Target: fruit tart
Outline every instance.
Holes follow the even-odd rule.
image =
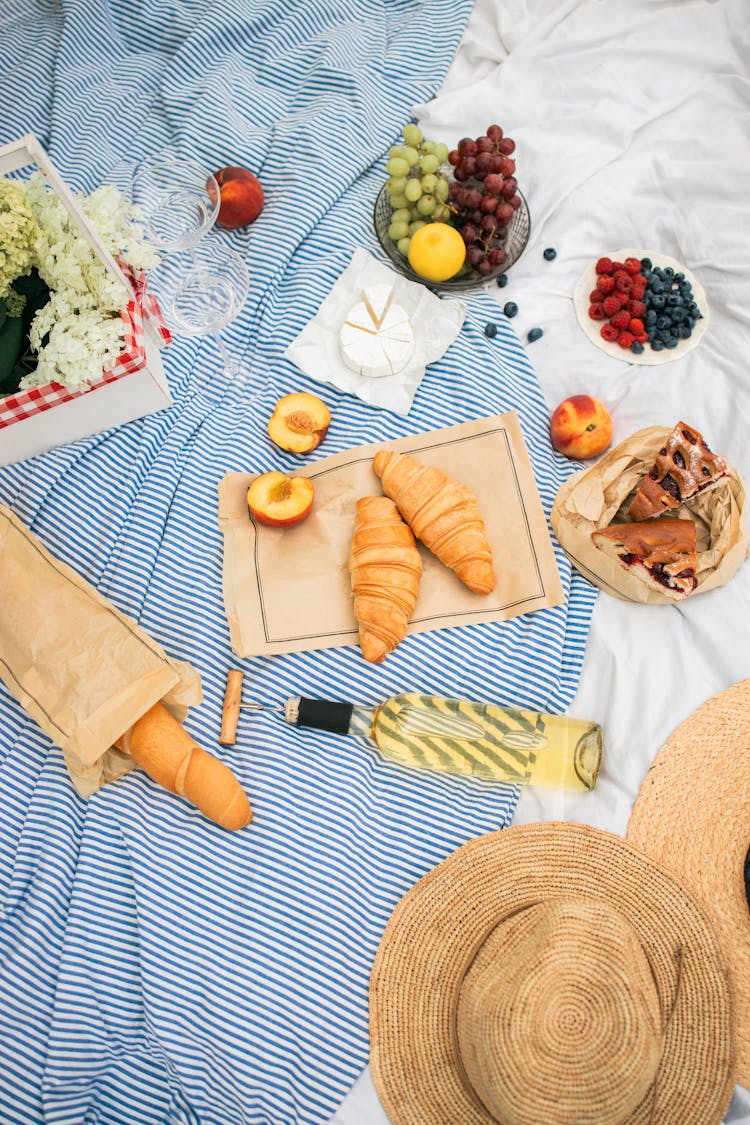
[[[628,509],[627,515],[633,520],[638,521],[653,518],[668,509],[677,508],[696,495],[718,484],[729,476],[727,463],[711,451],[700,433],[680,420],[676,425],[659,451],[654,464],[642,481]]]
[[[692,520],[666,517],[658,520],[615,524],[592,533],[592,541],[607,554],[618,559],[626,569],[632,569],[645,584],[660,593],[666,593],[676,599],[684,597],[691,593],[697,585],[696,570],[696,527]]]

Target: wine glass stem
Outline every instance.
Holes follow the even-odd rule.
[[[213,333],[220,356],[225,376],[230,377],[234,376],[238,368],[238,364],[233,360],[228,351],[219,330]]]

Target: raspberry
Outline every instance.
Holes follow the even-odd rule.
[[[648,341],[648,334],[644,331],[643,333],[636,336],[637,341],[644,344]]]
[[[641,273],[641,260],[631,257],[625,259],[624,268],[630,275],[634,276]]]
[[[645,304],[639,300],[631,300],[629,303],[629,309],[631,316],[641,319],[645,316],[647,309]]]
[[[627,329],[630,324],[630,316],[626,309],[622,309],[611,317],[611,323],[616,329],[621,330]]]
[[[595,302],[590,305],[588,312],[591,319],[598,320],[602,320],[606,318],[603,306],[601,302]]]
[[[604,312],[607,317],[612,316],[618,312],[620,308],[620,303],[619,298],[613,295],[605,298],[602,303]]]
[[[590,292],[589,297],[590,303],[601,303],[604,298],[604,294],[598,287]]]
[[[614,277],[607,275],[599,275],[597,282],[597,286],[603,294],[607,295],[613,292],[615,288]]]
[[[618,339],[619,334],[617,329],[610,323],[606,323],[600,330],[600,335],[605,341],[614,342]]]
[[[613,264],[613,274],[624,271],[624,264],[620,262],[615,261]]]
[[[620,347],[625,349],[630,347],[634,340],[634,336],[628,331],[622,331],[617,337],[617,342]]]
[[[622,271],[617,271],[614,276],[615,284],[615,289],[620,292],[629,293],[632,286],[632,281],[630,275],[624,270]]]
[[[644,295],[646,291],[646,282],[639,277],[634,277],[631,282],[631,295],[637,299],[641,299]]]
[[[644,331],[644,325],[641,319],[637,318],[632,318],[629,323],[628,330],[636,337],[640,336]]]
[[[612,261],[606,257],[602,257],[596,262],[595,271],[598,274],[612,274],[614,267]]]

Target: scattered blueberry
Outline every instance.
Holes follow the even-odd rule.
[[[543,252],[543,256],[545,260],[550,261],[554,260],[557,255],[557,251],[552,247],[547,247]]]
[[[535,327],[530,330],[527,335],[527,340],[530,342],[534,342],[539,339],[543,336],[543,330],[539,327]]]
[[[497,287],[503,288],[507,285],[508,281],[508,277],[507,273],[503,272],[497,277],[496,281]]]
[[[636,340],[631,343],[630,348],[631,351],[636,354],[640,354],[644,352],[644,347],[641,342]]]
[[[644,271],[652,269],[652,262],[650,258],[646,257],[641,259],[641,266]]]
[[[507,302],[504,307],[503,311],[507,318],[511,318],[516,316],[518,312],[518,307],[516,303],[512,302]]]
[[[485,335],[489,338],[494,338],[497,334],[497,326],[493,323],[490,322],[485,325],[484,331]]]

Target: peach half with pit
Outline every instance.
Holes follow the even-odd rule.
[[[264,205],[264,195],[262,185],[255,175],[241,166],[226,166],[213,174],[219,188],[220,205],[216,220],[217,225],[226,229],[237,229],[252,223],[260,214]]]
[[[325,403],[316,396],[306,393],[293,393],[282,397],[277,403],[267,425],[269,437],[278,447],[286,451],[297,453],[306,453],[315,449],[325,439],[331,420],[331,415]]]
[[[247,503],[251,514],[258,522],[267,526],[281,528],[290,527],[303,521],[311,510],[314,498],[314,487],[311,481],[304,477],[290,477],[280,471],[271,471],[261,474],[252,481],[247,491]]]
[[[591,396],[581,394],[571,396],[559,404],[551,416],[550,425],[550,436],[553,447],[567,457],[582,460],[593,458],[604,452],[611,444],[613,433],[613,425],[611,417],[607,409],[601,401]]]

